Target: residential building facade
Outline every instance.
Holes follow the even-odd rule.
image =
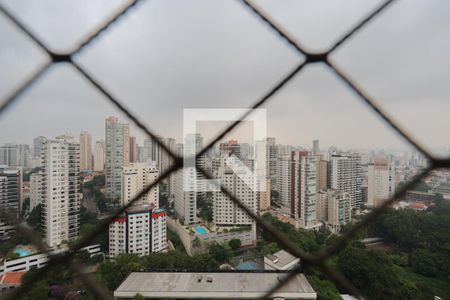
[[[129,201],[145,187],[155,181],[159,177],[159,172],[154,162],[148,162],[144,163],[130,163],[130,165],[122,168],[122,206],[127,205]],[[133,204],[135,205],[148,205],[152,204],[155,208],[159,208],[159,185],[156,186]]]
[[[80,135],[80,169],[83,170],[92,170],[92,149],[91,134],[85,131],[82,131]]]
[[[79,216],[80,212],[80,202],[81,196],[80,191],[81,181],[79,176],[80,170],[80,145],[74,142],[73,137],[62,135],[53,140],[47,140],[44,145],[42,156],[42,177],[41,182],[42,186],[43,220],[42,224],[44,229],[46,244],[50,247],[54,247],[59,245],[64,241],[74,240],[78,237],[80,224]]]
[[[165,251],[167,247],[167,235],[166,212],[161,209],[155,209],[151,206],[133,206],[125,211],[125,213],[111,222],[109,226],[109,257],[114,257],[123,253],[127,253],[141,255],[148,255],[152,253]]]
[[[122,167],[125,167],[129,165],[129,124],[119,123],[119,122],[117,117],[108,117],[105,122],[105,143],[106,147],[105,152],[105,176],[106,198],[110,200],[115,205],[117,205],[121,196],[122,191],[121,187],[122,179],[121,177],[122,173]]]
[[[329,176],[330,188],[345,192],[347,192],[350,196],[352,208],[360,209],[362,204],[361,185],[362,183],[361,156],[355,153],[350,154],[332,154],[330,158],[329,167]]]

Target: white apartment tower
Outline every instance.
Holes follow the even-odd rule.
[[[105,168],[105,142],[103,141],[97,141],[94,148],[94,171],[99,172],[103,172]]]
[[[243,169],[234,171],[227,167],[219,167],[214,175],[220,183],[234,195],[249,209],[256,214],[258,209],[257,193],[254,187],[255,180],[253,172],[247,173]],[[222,192],[214,192],[213,201],[213,221],[215,225],[222,226],[253,225],[254,220],[249,216]]]
[[[30,211],[43,202],[42,195],[42,179],[43,175],[40,173],[32,173],[30,176]]]
[[[105,172],[106,198],[116,202],[120,199],[122,191],[121,186],[122,178],[121,180],[122,171],[122,167],[129,165],[129,124],[124,124],[119,122],[117,117],[108,117],[105,121],[105,135],[106,139],[105,144],[106,147],[105,152]]]
[[[291,193],[290,194],[291,198],[290,202],[291,206],[291,215],[297,220],[300,227],[307,228],[316,225],[316,162],[317,157],[306,151],[292,151],[291,156],[290,179],[290,183],[289,185]]]
[[[205,169],[206,167],[206,158],[205,154],[200,155],[195,161],[194,157],[203,149],[203,137],[199,133],[195,134],[188,134],[185,138],[185,142],[183,150],[184,151],[185,165],[187,161],[189,163],[188,168],[193,167],[198,165],[200,168]],[[198,195],[205,195],[206,190],[205,183],[205,176],[197,171],[196,174],[196,190]]]
[[[54,247],[59,245],[64,241],[72,240],[78,238],[80,222],[79,224],[80,202],[81,194],[79,193],[81,184],[79,175],[80,169],[80,145],[74,142],[72,137],[62,135],[53,140],[47,140],[44,145],[42,156],[42,181],[43,217],[43,224],[45,235],[45,242],[50,247]]]
[[[194,168],[183,168],[183,169],[176,171],[174,177],[175,182],[174,187],[175,187],[174,196],[174,209],[181,223],[185,225],[191,225],[197,223],[196,210],[196,202],[197,198],[196,185],[196,172]]]
[[[122,206],[128,204],[131,199],[145,187],[156,180],[159,176],[159,172],[154,162],[147,162],[145,163],[131,163],[128,167],[123,167],[122,172]],[[159,186],[156,185],[145,195],[135,202],[133,205],[148,205],[152,204],[155,208],[159,208]]]
[[[276,139],[273,137],[268,137],[266,140],[267,153],[266,154],[267,160],[266,164],[267,170],[267,175],[269,176],[271,183],[271,187],[276,190],[279,185],[277,184],[278,176],[278,157],[279,153],[278,148],[276,144]]]
[[[92,151],[91,134],[85,131],[84,131],[80,133],[80,169],[83,170],[91,170],[92,168]]]
[[[278,157],[277,170],[277,186],[276,190],[277,190],[279,196],[279,200],[283,206],[291,207],[291,190],[290,186],[291,182],[290,183],[291,173],[291,157],[288,155],[282,155]]]
[[[388,159],[376,159],[374,163],[368,166],[368,182],[367,205],[371,207],[378,207],[382,205],[384,200],[388,199],[394,194],[395,190],[395,181],[393,169]]]
[[[123,253],[131,253],[139,255],[148,255],[153,253],[166,251],[167,247],[166,212],[161,209],[154,209],[148,206],[134,206],[126,210],[124,214],[111,222],[109,226],[109,257],[114,257]]]
[[[330,187],[340,191],[347,192],[350,196],[352,208],[360,209],[362,204],[362,199],[361,188],[362,180],[361,157],[355,153],[353,154],[332,154],[329,163],[329,175]]]

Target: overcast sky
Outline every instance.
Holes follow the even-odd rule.
[[[144,0],[75,58],[113,94],[152,129],[162,135],[181,139],[183,108],[244,108],[254,103],[278,81],[304,60],[238,1],[193,1]],[[332,57],[334,61],[421,141],[433,148],[449,146],[450,113],[450,19],[448,15],[450,4],[448,0],[403,0],[396,3],[342,46]],[[309,146],[312,139],[320,139],[322,146],[370,148],[402,147],[406,144],[376,116],[323,65],[311,65],[297,76],[266,105],[268,136],[275,136],[280,143]],[[96,140],[104,137],[104,117],[115,115],[127,122],[105,99],[69,66],[61,64],[52,68],[0,118],[0,142],[30,143],[36,135],[51,137],[67,131],[77,136],[81,130],[90,131]],[[62,1],[0,0],[9,9],[52,49],[62,51],[72,48],[98,24],[125,1],[115,0],[84,0]],[[308,49],[326,49],[360,19],[378,5],[381,1],[346,0],[312,1],[275,1],[256,1]],[[29,74],[48,58],[0,13],[0,98],[4,98]],[[142,142],[142,133],[132,128],[133,134]]]

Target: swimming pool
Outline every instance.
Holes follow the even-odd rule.
[[[203,235],[208,233],[207,229],[205,227],[201,226],[198,226],[194,228],[196,233],[200,235]]]
[[[256,263],[252,261],[246,261],[237,265],[236,269],[239,270],[259,270],[260,268],[260,266]]]
[[[31,253],[30,251],[20,248],[18,248],[14,250],[14,253],[18,254],[20,257],[24,257],[30,255]]]

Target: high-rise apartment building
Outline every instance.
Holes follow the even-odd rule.
[[[12,217],[17,217],[21,209],[22,199],[22,179],[21,170],[17,168],[13,168],[2,165],[0,168],[0,210],[6,213]],[[12,232],[14,232],[14,227],[8,224],[10,224],[7,219],[0,218],[0,237],[5,238]]]
[[[206,156],[204,153],[195,159],[196,155],[203,149],[203,137],[198,133],[196,134],[188,134],[185,138],[184,149],[183,147],[184,153],[185,163],[188,162],[189,164],[188,168],[191,167],[197,167],[204,169],[206,168]],[[205,176],[197,171],[196,174],[196,190],[198,195],[205,196]]]
[[[312,154],[316,155],[320,154],[319,144],[319,140],[313,140],[313,143]]]
[[[264,189],[260,189],[258,193],[258,197],[259,209],[260,212],[263,212],[269,209],[271,204],[271,192],[270,181],[267,177],[265,180],[265,185]]]
[[[320,221],[324,221],[328,229],[335,233],[338,233],[343,225],[350,224],[351,222],[351,215],[352,211],[350,195],[344,192],[331,189],[326,190],[320,190],[317,194],[316,204],[317,218]]]
[[[5,165],[11,167],[18,167],[29,168],[31,165],[31,153],[29,145],[23,144],[6,144],[1,146],[0,147],[0,165]]]
[[[367,205],[371,207],[378,207],[382,205],[384,200],[388,199],[394,194],[395,190],[395,182],[394,173],[391,165],[388,159],[376,159],[373,164],[368,165],[367,188]]]
[[[42,195],[42,187],[43,189],[42,182],[42,177],[43,177],[42,173],[32,173],[30,176],[30,211],[43,202]]]
[[[237,140],[229,140],[229,141],[221,143],[220,143],[219,147],[221,155],[230,156],[234,155],[235,156],[238,158],[241,158],[241,147]]]
[[[161,149],[161,154],[160,156],[161,160],[158,164],[161,173],[165,172],[173,166],[174,162],[173,158],[165,151]],[[170,199],[174,199],[175,187],[175,177],[172,173],[164,180],[163,181],[166,185],[167,194]],[[176,151],[176,144],[175,139],[171,138],[164,138],[163,141],[164,145],[173,153],[177,152]]]
[[[243,170],[232,170],[228,167],[219,167],[214,175],[221,184],[240,200],[240,202],[256,214],[258,209],[257,193],[254,184],[256,183],[253,172],[247,173]],[[253,225],[254,220],[249,216],[222,192],[214,192],[213,201],[213,221],[215,225],[224,226]]]
[[[316,161],[317,157],[306,151],[292,151],[290,159],[290,184],[289,182],[290,194],[291,214],[297,220],[299,227],[306,228],[316,225],[316,205],[315,201],[316,197]]]
[[[19,162],[19,155],[18,148],[16,144],[5,144],[1,146],[0,147],[0,165],[1,165],[12,167],[17,167]]]
[[[279,185],[278,184],[277,179],[278,181],[278,165],[277,165],[279,161],[278,159],[279,153],[278,148],[276,144],[276,139],[273,137],[268,137],[266,141],[267,153],[266,152],[267,160],[266,164],[267,170],[267,175],[270,179],[271,181],[271,185],[272,189],[277,189]]]
[[[174,175],[175,184],[174,185],[175,189],[174,194],[174,209],[176,214],[180,221],[184,225],[191,225],[197,222],[196,210],[197,206],[196,177],[195,168],[183,168],[183,169],[176,171]]]
[[[277,188],[278,196],[280,204],[286,207],[291,207],[291,190],[290,186],[291,182],[290,180],[291,176],[291,157],[288,155],[283,155],[278,157],[277,170]]]
[[[39,137],[34,138],[33,143],[33,158],[40,158],[42,153],[43,147],[44,144],[47,139],[47,138],[43,136],[39,136]]]
[[[157,159],[157,163],[162,173],[168,170],[172,165],[174,161],[172,157],[165,151],[162,149],[160,149],[159,162]],[[175,139],[171,138],[163,138],[162,140],[164,145],[173,153],[175,153],[176,149],[176,144]]]
[[[130,163],[138,162],[138,152],[137,147],[136,137],[132,136],[130,136],[129,141],[129,147]]]
[[[80,135],[80,169],[83,170],[92,170],[92,151],[91,134],[85,131],[82,131]]]
[[[79,234],[79,228],[80,200],[81,196],[80,192],[81,181],[79,176],[80,168],[80,145],[74,142],[73,137],[64,135],[58,137],[54,140],[46,140],[42,154],[42,175],[43,223],[46,244],[50,247],[54,247],[59,245],[64,241],[72,240],[77,238]]]
[[[328,174],[328,161],[324,160],[324,159],[323,155],[319,154],[314,156],[316,156],[316,190],[318,191],[323,189],[327,189],[327,185],[328,179],[327,180]]]
[[[151,253],[164,252],[167,248],[166,212],[161,209],[157,209],[150,206],[132,206],[121,216],[115,219],[109,226],[109,257],[114,257],[123,253],[131,253],[139,255],[148,255]]]
[[[143,152],[144,157],[144,161],[153,161],[157,162],[158,168],[162,158],[161,159],[162,154],[163,150],[162,150],[160,145],[157,141],[150,137],[148,137],[144,139],[144,154]],[[157,139],[162,143],[164,142],[164,138],[161,136],[156,136]]]
[[[123,167],[122,174],[122,206],[126,205],[133,197],[141,191],[144,187],[153,182],[158,178],[159,172],[154,162],[148,162],[144,163],[131,163],[128,167]],[[157,185],[146,194],[134,203],[134,205],[151,205],[155,208],[159,208],[159,186]]]
[[[115,204],[118,204],[122,193],[121,187],[122,177],[121,179],[122,167],[125,167],[129,165],[129,124],[119,123],[119,122],[117,117],[107,117],[105,123],[105,147],[106,145],[105,154],[105,172],[106,198],[110,200]]]
[[[105,168],[105,142],[103,141],[97,141],[94,148],[94,171],[99,172],[103,172]]]
[[[352,208],[360,209],[362,204],[361,186],[362,182],[361,158],[358,154],[355,153],[351,154],[333,154],[330,156],[329,167],[329,176],[330,188],[345,192],[347,192],[350,196]]]

